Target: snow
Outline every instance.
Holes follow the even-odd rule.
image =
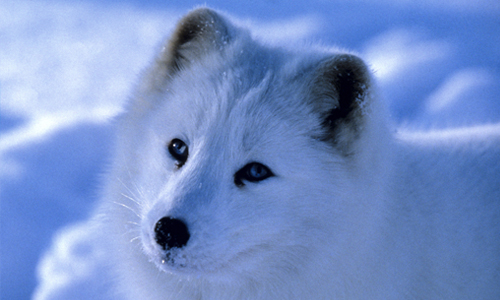
[[[90,213],[99,193],[100,176],[109,161],[109,151],[114,131],[112,120],[120,111],[140,71],[150,60],[162,39],[169,34],[179,17],[198,3],[191,1],[168,3],[164,1],[55,1],[3,0],[0,4],[0,127],[0,299],[29,299],[34,293],[38,275],[44,281],[33,299],[43,299],[70,281],[87,276],[99,265],[100,254],[78,246],[92,237],[83,221]],[[400,124],[421,130],[416,133],[405,133],[408,140],[424,133],[429,139],[456,138],[462,132],[471,137],[479,137],[486,133],[500,136],[500,34],[500,3],[496,0],[355,1],[341,0],[330,1],[316,0],[309,1],[259,0],[246,3],[224,0],[205,1],[209,6],[226,11],[253,27],[258,35],[285,43],[301,40],[316,41],[326,45],[337,45],[360,53],[375,71],[382,93],[389,103],[392,116]],[[90,289],[85,289],[90,294],[80,295],[83,299],[92,298]],[[430,128],[440,129],[430,133],[424,132]]]

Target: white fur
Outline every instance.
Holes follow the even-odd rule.
[[[347,154],[330,142],[310,137],[324,134],[320,116],[308,99],[312,97],[307,73],[297,80],[294,76],[325,59],[339,55],[337,51],[304,48],[292,50],[257,44],[246,32],[225,22],[232,40],[217,51],[209,52],[162,82],[161,58],[146,72],[128,111],[121,120],[115,161],[108,177],[107,186],[98,219],[117,277],[117,291],[128,299],[497,299],[500,293],[499,257],[500,145],[498,138],[488,143],[457,143],[447,144],[414,142],[426,139],[410,135],[392,138],[383,108],[368,80],[359,136],[355,139],[347,129],[337,139],[338,143],[350,143]],[[175,264],[162,263],[166,255],[154,240],[154,224],[163,216],[175,216],[187,222],[191,236],[186,246],[171,251]],[[276,176],[240,187],[234,184],[234,174],[251,160],[266,164]],[[180,138],[189,145],[189,160],[178,170],[165,147],[173,138]]]

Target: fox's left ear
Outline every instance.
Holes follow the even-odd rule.
[[[323,138],[345,149],[357,138],[365,120],[367,107],[369,107],[370,96],[371,78],[368,68],[363,60],[352,54],[339,54],[322,61],[316,69],[313,77],[312,88],[314,105],[321,115],[326,134]]]

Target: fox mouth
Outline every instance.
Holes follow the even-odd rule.
[[[152,238],[145,237],[143,240],[143,252],[150,262],[155,264],[158,269],[163,272],[172,273],[176,271],[184,270],[184,272],[188,270],[190,265],[189,260],[184,248],[173,248],[165,250],[160,247]]]
[[[260,259],[261,255],[268,256],[275,252],[271,241],[261,241],[253,245],[247,245],[238,238],[232,242],[233,246],[228,246],[229,243],[216,243],[213,236],[200,236],[198,231],[193,231],[188,227],[189,223],[170,217],[162,217],[152,225],[147,223],[143,228],[142,235],[143,253],[159,270],[166,273],[182,275],[203,275],[210,276],[210,274],[225,274],[229,276],[242,273],[244,269],[253,268]],[[217,246],[220,244],[226,244],[223,248]]]
[[[168,251],[163,255],[165,256],[161,257],[160,257],[159,261],[161,268],[168,267],[169,269],[174,268],[174,269],[179,268],[183,269],[187,268],[188,264],[187,263],[187,259],[185,255],[178,253],[174,253],[174,251]]]

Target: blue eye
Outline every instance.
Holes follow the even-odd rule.
[[[168,150],[171,156],[177,161],[177,165],[178,167],[182,167],[187,160],[189,154],[188,147],[182,140],[178,139],[174,139],[169,143],[168,148]]]
[[[250,182],[258,182],[266,179],[274,175],[268,167],[260,163],[254,162],[249,163],[239,170],[234,176],[234,183],[238,186],[244,186],[244,180]]]

